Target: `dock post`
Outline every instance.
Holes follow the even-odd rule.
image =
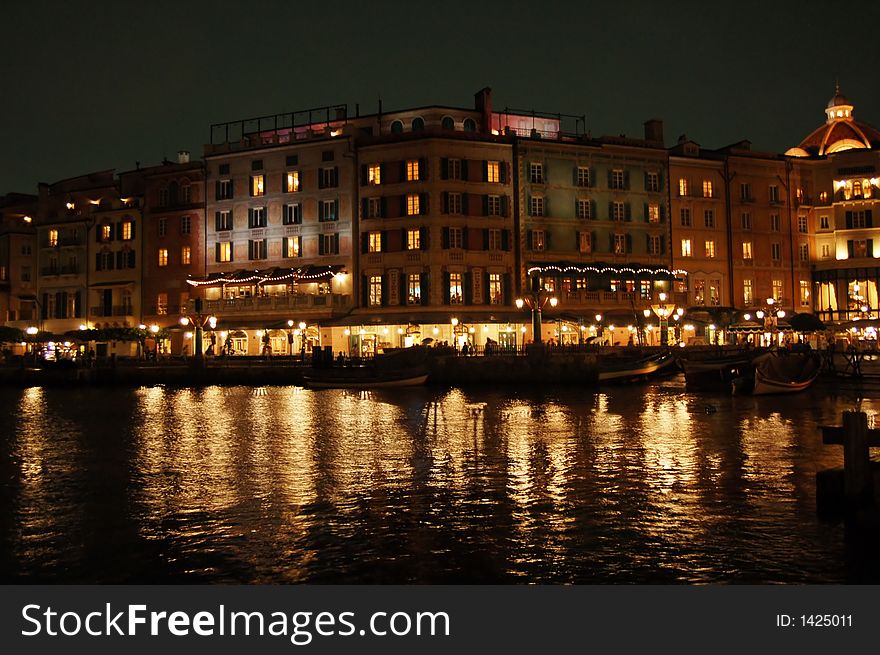
[[[858,411],[848,411],[843,413],[844,453],[844,467],[845,495],[847,502],[856,505],[862,505],[870,502],[872,495],[872,477],[869,453],[867,413]]]

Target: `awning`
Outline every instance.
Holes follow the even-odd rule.
[[[762,324],[754,321],[742,321],[731,325],[727,328],[731,332],[736,332],[740,333],[747,332],[764,332],[764,328]]]

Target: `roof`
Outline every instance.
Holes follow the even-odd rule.
[[[784,154],[798,157],[823,156],[848,149],[871,149],[880,148],[880,132],[872,126],[855,119],[853,113],[853,103],[841,94],[837,85],[834,96],[829,100],[825,110],[826,121],[814,130],[796,147],[790,149]]]

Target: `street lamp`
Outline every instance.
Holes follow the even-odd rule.
[[[666,304],[667,296],[666,292],[659,292],[658,297],[659,303],[651,304],[651,310],[658,316],[660,329],[660,345],[664,346],[668,345],[668,323],[669,317],[675,315],[680,317],[683,312],[682,308],[676,308],[674,304],[670,305]],[[646,317],[649,315],[646,312]]]
[[[558,299],[539,286],[539,277],[535,276],[532,279],[532,292],[515,300],[516,307],[522,310],[525,306],[532,312],[532,319],[533,339],[534,343],[542,343],[541,324],[542,326],[542,311],[545,305],[549,303],[551,307],[556,307],[558,303]]]
[[[778,330],[778,319],[786,317],[786,312],[777,306],[779,300],[769,297],[765,300],[766,304],[766,309],[759,309],[755,314],[759,320],[763,320],[765,332],[771,334],[771,342],[776,340],[776,334]]]
[[[195,338],[194,345],[194,362],[200,364],[204,364],[203,339],[203,330],[207,325],[213,331],[216,326],[217,318],[211,315],[207,317],[203,318],[201,313],[202,307],[202,302],[201,298],[196,298],[194,303],[195,313],[195,317],[187,316],[181,316],[179,321],[181,325],[185,327],[189,325],[193,325]]]
[[[301,345],[301,359],[304,363],[305,360],[306,344],[307,333],[306,332],[307,324],[302,321],[297,325],[300,331]]]
[[[293,358],[293,350],[294,336],[293,329],[294,321],[290,318],[287,322],[288,330],[287,334],[288,350],[289,357]]]
[[[39,332],[38,328],[33,326],[28,326],[25,331],[27,335],[31,338],[31,349],[34,362],[36,362],[37,357],[36,346],[36,336]]]

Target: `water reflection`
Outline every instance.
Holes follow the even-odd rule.
[[[878,402],[816,389],[807,396],[777,399],[693,395],[677,383],[596,391],[559,388],[524,393],[420,389],[385,392],[311,391],[299,388],[0,390],[15,419],[2,430],[3,469],[0,569],[4,580],[85,581],[406,582],[768,582],[867,581],[865,561],[853,561],[841,527],[819,523],[815,517],[815,470],[840,463],[840,452],[822,446],[818,425],[839,422],[840,411],[857,403],[874,417]]]

